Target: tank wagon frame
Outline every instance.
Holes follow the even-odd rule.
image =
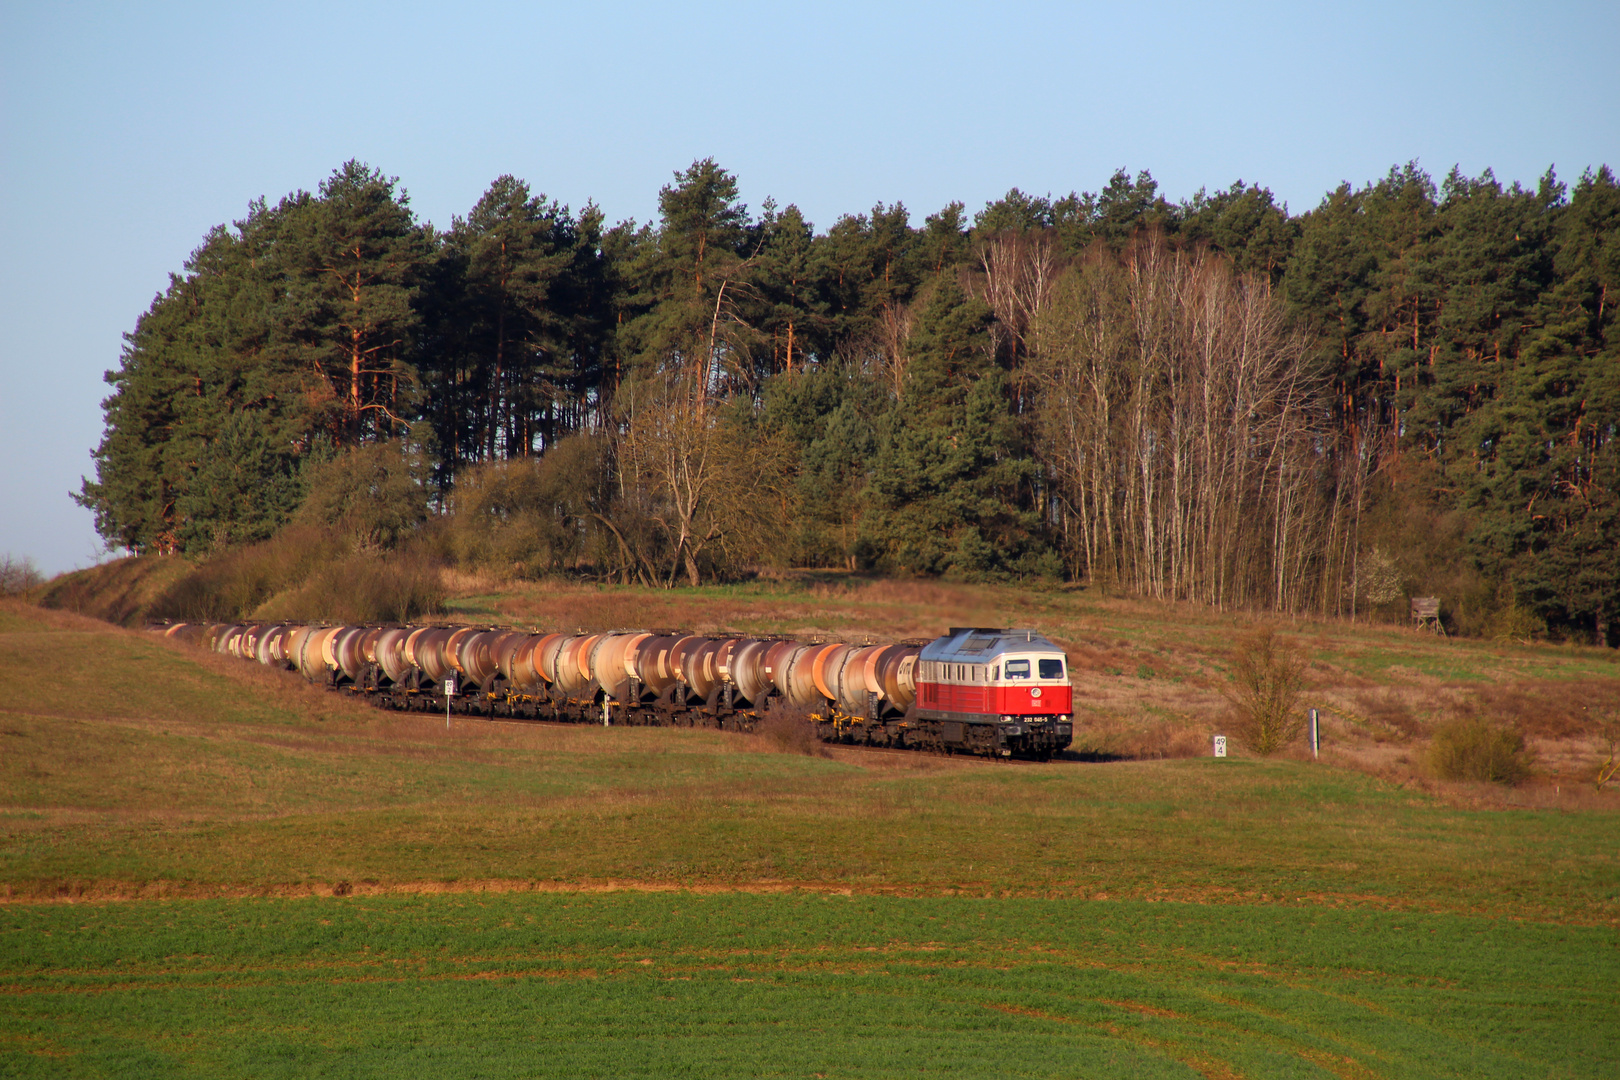
[[[749,733],[773,715],[802,716],[825,742],[1011,757],[1049,758],[1072,740],[1072,698],[1062,651],[1034,631],[960,627],[938,640],[862,645],[765,637],[708,637],[673,631],[620,630],[600,633],[546,634],[477,626],[321,626],[297,624],[179,624],[151,628],[165,635],[273,667],[295,670],[330,690],[355,694],[382,709],[503,719],[647,726],[708,727]]]

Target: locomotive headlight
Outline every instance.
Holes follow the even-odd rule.
[[[1032,698],[1039,699],[1042,695],[1042,689],[1039,687],[1035,687],[1031,689],[1030,694]]]

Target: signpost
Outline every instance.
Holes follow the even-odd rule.
[[[446,678],[444,684],[444,688],[446,700],[446,728],[448,732],[451,728],[451,698],[456,695],[456,681],[454,675]]]
[[[1309,711],[1309,728],[1310,742],[1314,760],[1319,758],[1319,716],[1318,709],[1313,707]]]
[[[1227,756],[1227,737],[1223,735],[1215,735],[1213,738],[1213,756],[1217,758],[1223,758]]]

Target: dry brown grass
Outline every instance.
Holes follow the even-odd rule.
[[[14,708],[0,716],[0,837],[7,846],[0,886],[15,899],[175,895],[298,895],[432,889],[606,887],[616,883],[745,890],[796,887],[935,895],[969,888],[976,894],[1253,897],[1277,890],[1354,902],[1472,906],[1499,912],[1561,912],[1588,904],[1600,866],[1586,852],[1608,819],[1487,821],[1338,770],[1280,762],[1135,761],[1097,767],[1070,762],[1016,765],[834,747],[823,757],[778,752],[765,740],[710,731],[511,724],[428,715],[380,713],[277,672],[64,614],[0,605],[0,645],[21,664],[0,671],[0,688]],[[1190,677],[1098,676],[1118,694],[1117,711],[1089,713],[1081,735],[1104,754],[1152,758],[1206,753],[1214,713],[1128,710],[1128,700],[1220,702]],[[1140,628],[1088,623],[1088,611],[1045,611],[1077,639],[1116,644],[1165,669],[1217,675],[1222,627],[1175,649]],[[52,662],[72,692],[40,694],[28,674]],[[1432,792],[1453,805],[1511,805],[1462,786]],[[1520,805],[1564,805],[1535,782],[1510,795]],[[1238,850],[1209,843],[1212,828],[1257,838]],[[1364,741],[1371,752],[1421,754],[1421,747]],[[1320,867],[1319,844],[1331,845],[1343,869]]]
[[[933,637],[952,625],[1033,626],[1067,650],[1076,693],[1077,747],[1101,755],[1153,758],[1207,755],[1212,733],[1232,734],[1232,719],[1219,690],[1229,682],[1234,642],[1268,620],[1312,658],[1304,704],[1322,709],[1324,746],[1380,775],[1414,776],[1422,754],[1412,752],[1440,723],[1468,714],[1511,726],[1530,740],[1552,782],[1574,781],[1592,770],[1593,711],[1620,699],[1620,667],[1612,650],[1444,639],[1401,627],[1306,619],[1274,620],[1259,612],[1216,612],[1202,607],[1105,596],[1070,586],[1033,589],[887,579],[830,571],[787,572],[743,585],[667,590],[566,581],[512,582],[491,575],[449,571],[450,621],[506,624],[545,630],[644,628],[862,641]]]
[[[1036,590],[874,578],[820,571],[784,574],[751,585],[695,590],[652,590],[571,583],[514,584],[482,579],[468,582],[466,595],[484,596],[490,618],[549,629],[638,627],[769,634],[859,641],[933,637],[952,625],[1032,626],[1045,633],[1069,653],[1077,710],[1076,750],[1096,755],[1154,759],[1208,754],[1211,734],[1232,732],[1233,719],[1219,690],[1228,683],[1235,642],[1271,620],[1262,612],[1216,612],[1198,607],[1101,596],[1068,586]],[[1301,647],[1311,659],[1304,705],[1321,708],[1324,743],[1342,752],[1337,760],[1379,775],[1415,779],[1422,757],[1411,752],[1438,724],[1461,715],[1480,715],[1515,727],[1534,742],[1548,775],[1572,777],[1587,767],[1591,708],[1620,696],[1620,670],[1610,651],[1546,646],[1506,646],[1419,634],[1404,627],[1293,618],[1276,624],[1279,635]]]

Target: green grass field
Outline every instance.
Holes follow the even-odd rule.
[[[1613,931],[1444,915],[1238,905],[847,896],[624,894],[197,901],[13,907],[0,912],[7,963],[3,1050],[11,1076],[883,1076],[1156,1077],[1306,1076],[1527,1077],[1600,1076],[1620,1051],[1620,1018],[1612,983]]]
[[[1011,765],[849,751],[819,758],[773,752],[762,740],[711,732],[510,725],[381,714],[283,675],[61,613],[5,605],[0,619],[0,898],[0,1075],[889,1076],[1614,1076],[1620,1067],[1620,799],[1590,797],[1576,808],[1514,809],[1303,761],[1181,760]]]

